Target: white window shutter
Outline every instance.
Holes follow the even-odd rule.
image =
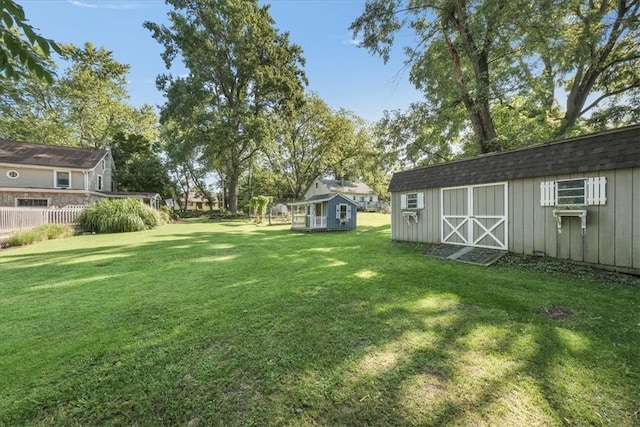
[[[418,193],[417,194],[417,208],[419,209],[423,209],[424,207],[424,193],[420,192]]]
[[[401,194],[401,209],[406,209],[407,207],[407,195],[405,194]]]
[[[555,181],[546,181],[540,183],[540,206],[555,206],[556,202],[555,185]]]
[[[336,207],[336,219],[340,220],[340,206],[342,205],[338,204]]]
[[[606,205],[606,177],[589,177],[587,180],[587,205]]]
[[[347,205],[347,219],[351,219],[352,206],[351,205]]]

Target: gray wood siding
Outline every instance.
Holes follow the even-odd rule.
[[[543,253],[548,256],[624,268],[640,269],[640,167],[604,171],[521,179],[508,181],[508,249],[513,252],[526,254]],[[540,182],[597,176],[606,177],[606,204],[599,206],[587,206],[587,227],[583,235],[580,218],[566,217],[562,219],[562,232],[558,233],[556,220],[553,216],[554,207],[540,207]],[[441,212],[440,207],[441,188],[420,189],[425,195],[425,208],[419,211],[418,223],[407,223],[400,208],[400,192],[392,192],[392,210],[391,223],[393,240],[440,243]],[[492,192],[492,187],[474,189],[474,213],[489,215],[501,202],[501,195]],[[450,215],[463,214],[467,203],[463,188],[443,194],[443,212]]]
[[[418,214],[418,222],[409,222],[402,216],[401,201],[401,193],[392,193],[391,198],[392,213],[391,218],[391,236],[392,240],[419,242],[436,243],[440,243],[440,189],[435,188],[412,191],[410,193],[420,192],[424,193],[424,209],[415,210]]]
[[[640,269],[640,168],[634,168],[632,173],[633,177],[632,180],[632,187],[631,191],[632,197],[632,212],[631,217],[633,218],[632,231],[632,262],[633,268],[637,268]]]
[[[629,168],[598,173],[586,173],[517,180],[509,182],[509,250],[517,253],[530,254],[536,252],[559,258],[627,268],[640,269],[640,168]],[[607,200],[605,206],[587,206],[587,227],[583,235],[580,219],[563,217],[562,222],[562,232],[558,234],[556,221],[552,213],[554,207],[540,207],[540,182],[596,176],[602,176],[607,178],[606,191]]]
[[[61,171],[70,172],[71,185],[69,189],[74,190],[85,190],[85,175],[82,170],[59,168],[36,168],[24,166],[16,167],[0,166],[0,187],[9,188],[29,188],[54,189],[55,179],[55,171]],[[105,163],[105,170],[103,171],[100,163],[95,169],[88,171],[88,183],[90,191],[97,191],[98,175],[103,176],[103,187],[102,191],[111,191],[112,181],[112,174],[111,161]],[[16,179],[10,179],[5,174],[10,170],[15,170],[19,172],[20,176]]]

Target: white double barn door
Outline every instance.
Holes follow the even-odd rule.
[[[506,250],[508,243],[508,200],[508,186],[505,182],[461,187],[445,188],[441,189],[441,243]]]

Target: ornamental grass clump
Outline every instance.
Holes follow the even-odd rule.
[[[112,200],[102,200],[93,204],[87,209],[83,211],[79,218],[79,223],[83,231],[87,232],[104,233],[113,233],[141,231],[157,227],[163,223],[159,213],[155,210],[137,200],[131,199],[116,199]]]
[[[4,241],[4,245],[8,247],[23,246],[43,241],[69,237],[74,234],[74,228],[65,225],[53,224],[45,224],[29,230],[14,233]]]

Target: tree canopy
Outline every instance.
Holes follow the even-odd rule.
[[[277,32],[267,6],[259,6],[257,0],[166,0],[174,9],[168,13],[170,26],[146,22],[145,26],[165,49],[162,55],[168,69],[179,58],[190,72],[187,76],[160,75],[157,80],[158,87],[165,92],[167,100],[162,108],[161,119],[164,123],[171,121],[181,129],[184,138],[202,144],[211,167],[223,168],[228,181],[230,211],[236,212],[240,177],[258,151],[271,142],[273,117],[291,111],[302,98],[305,77],[301,68],[304,63],[301,48],[289,42],[288,34]]]
[[[17,80],[30,73],[34,74],[40,79],[51,83],[53,79],[53,72],[48,61],[52,52],[61,53],[61,49],[55,41],[42,36],[29,24],[22,7],[12,0],[0,0],[0,72],[8,78]]]
[[[636,121],[640,116],[637,100],[640,92],[639,0],[574,0],[559,2],[544,0],[368,0],[363,14],[350,26],[355,35],[362,35],[362,47],[388,61],[398,32],[413,34],[414,44],[404,46],[411,82],[425,94],[424,107],[411,112],[420,114],[422,125],[416,140],[433,139],[438,144],[444,134],[457,136],[451,140],[465,147],[471,153],[494,151],[552,136],[566,135],[579,127],[605,127]]]

